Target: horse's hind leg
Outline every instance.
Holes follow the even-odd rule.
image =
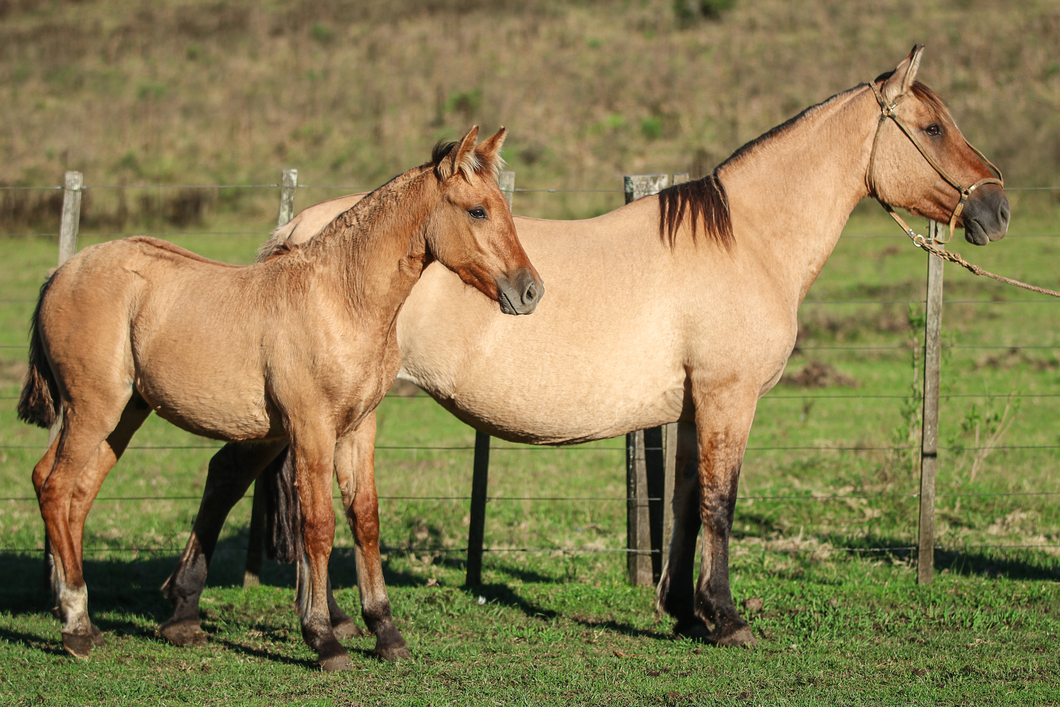
[[[174,645],[183,646],[204,644],[208,638],[201,630],[199,602],[205,583],[208,569],[222,527],[233,506],[242,498],[253,481],[287,444],[285,439],[266,442],[234,442],[226,444],[210,461],[205,489],[191,534],[177,568],[162,586],[163,593],[174,606],[173,615],[157,629],[161,636]]]
[[[374,479],[374,447],[376,428],[376,421],[374,411],[361,424],[359,428],[341,440],[336,451],[336,472],[347,518],[355,537],[359,587],[362,606],[362,615],[370,632],[377,636],[376,653],[385,660],[394,661],[412,656],[393,620],[390,604],[383,577],[379,547],[379,529],[378,500]]]
[[[657,608],[675,617],[674,633],[679,636],[705,641],[709,635],[709,629],[695,611],[695,555],[697,538],[701,527],[700,504],[699,469],[695,425],[689,422],[681,422],[678,426],[678,442],[676,464],[676,477],[672,504],[674,519],[671,543],[657,591]]]
[[[150,408],[137,393],[126,405],[118,425],[105,441],[98,446],[95,453],[86,464],[79,475],[71,502],[69,516],[70,528],[77,554],[77,562],[83,566],[83,537],[85,522],[91,507],[107,475],[124,453],[132,436],[140,427],[150,413]],[[104,642],[101,631],[93,624],[91,628],[94,645],[102,645]]]
[[[104,399],[93,405],[85,405],[87,413],[66,403],[61,433],[34,471],[33,477],[46,530],[48,543],[53,553],[54,592],[57,600],[56,612],[64,624],[62,631],[64,649],[78,657],[86,657],[99,637],[88,615],[88,593],[83,574],[81,542],[85,517],[105,477],[117,458],[108,438],[118,427],[127,398],[119,404],[107,405]],[[51,469],[45,470],[49,456],[54,460]]]

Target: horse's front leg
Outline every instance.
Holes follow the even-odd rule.
[[[370,632],[375,634],[377,641],[375,652],[382,658],[391,662],[412,656],[394,622],[382,572],[379,542],[378,500],[374,479],[374,448],[376,428],[375,412],[364,419],[359,427],[339,441],[336,452],[336,471],[347,518],[355,538],[359,588],[362,607],[362,615]]]
[[[310,429],[292,431],[290,449],[295,465],[295,481],[302,512],[302,555],[299,561],[299,577],[297,601],[303,638],[317,653],[320,666],[326,671],[344,670],[352,664],[348,654],[337,640],[330,622],[327,590],[328,582],[328,563],[334,538],[335,516],[331,500],[332,478],[335,468],[336,439],[318,426]]]
[[[162,586],[162,591],[174,608],[173,616],[159,627],[160,635],[175,646],[204,645],[208,637],[201,630],[199,603],[205,584],[208,569],[220,532],[231,509],[242,498],[253,481],[287,444],[285,439],[266,442],[229,442],[211,458],[203,497],[187,545],[174,572]]]
[[[696,612],[705,620],[713,624],[713,630],[706,640],[717,645],[754,646],[756,642],[749,625],[738,613],[732,599],[729,575],[729,545],[735,509],[740,471],[757,403],[757,391],[719,390],[695,398],[699,465],[700,513],[704,536],[700,570],[696,593]]]
[[[732,599],[729,575],[729,546],[741,466],[758,397],[752,392],[721,390],[695,395],[696,445],[690,445],[687,426],[679,429],[679,473],[675,484],[673,537],[668,562],[659,585],[659,606],[676,618],[675,633],[715,644],[753,646],[756,642],[749,625],[738,613]],[[703,545],[698,582],[693,595],[691,582],[696,533],[701,525],[703,532]]]

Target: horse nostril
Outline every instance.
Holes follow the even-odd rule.
[[[1010,206],[1008,202],[1004,201],[999,205],[998,210],[998,215],[1000,222],[1004,223],[1008,223],[1010,218]]]
[[[535,283],[531,282],[526,289],[523,299],[524,303],[529,303],[533,302],[537,299],[538,295],[538,289]]]

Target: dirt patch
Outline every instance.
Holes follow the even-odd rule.
[[[857,387],[858,383],[854,378],[840,372],[833,365],[817,361],[810,361],[803,369],[794,373],[786,373],[781,380],[782,384],[794,387],[813,388],[822,388],[834,386]]]

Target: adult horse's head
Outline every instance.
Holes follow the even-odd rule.
[[[528,258],[518,239],[508,203],[496,182],[497,171],[502,163],[499,153],[507,131],[503,128],[490,138],[476,146],[478,129],[476,125],[460,141],[436,147],[433,157],[434,172],[441,185],[443,207],[435,211],[427,231],[427,247],[430,255],[452,270],[465,282],[499,303],[505,314],[531,314],[544,294],[543,282]]]
[[[1003,189],[1001,173],[975,148],[968,143],[957,127],[950,113],[936,94],[915,79],[924,46],[918,45],[894,71],[878,77],[871,85],[881,112],[872,150],[867,176],[870,192],[894,215],[890,207],[900,207],[923,217],[949,224],[951,235],[955,227],[964,226],[967,242],[981,246],[1005,236],[1011,211]]]

